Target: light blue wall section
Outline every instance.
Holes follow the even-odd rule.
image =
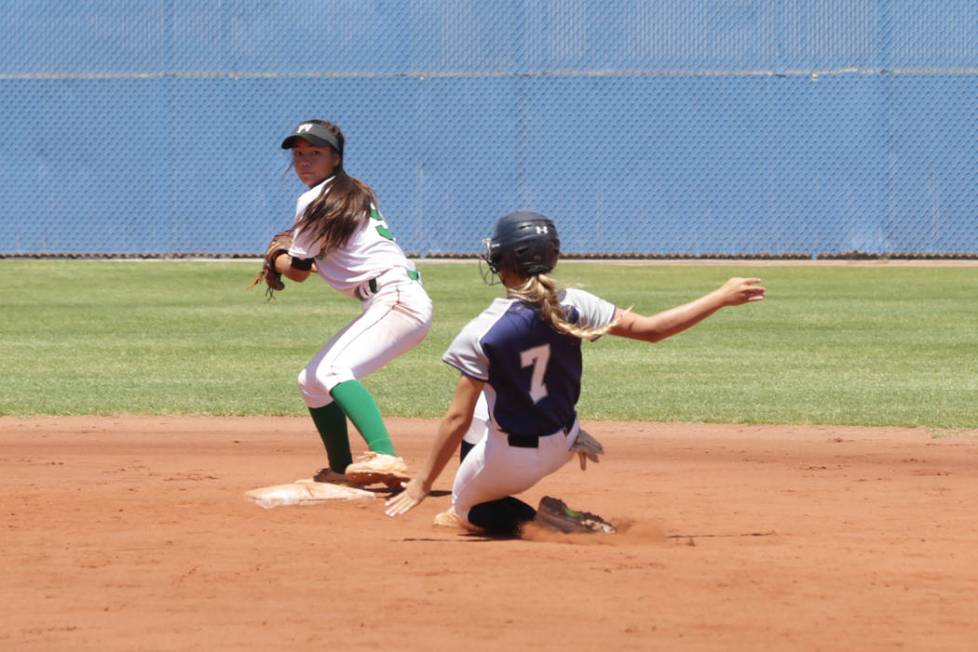
[[[473,253],[498,216],[522,206],[554,216],[566,251],[581,253],[724,255],[842,254],[850,253],[978,254],[978,4],[970,0],[618,1],[300,0],[8,0],[0,20],[0,90],[2,195],[0,253],[255,253],[273,232],[289,223],[299,186],[278,143],[303,118],[322,117],[341,124],[348,138],[346,169],[374,186],[402,247],[416,254]]]

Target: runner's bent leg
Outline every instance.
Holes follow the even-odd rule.
[[[504,498],[474,505],[469,511],[468,520],[471,524],[481,528],[488,534],[496,536],[518,536],[523,525],[536,517],[536,510],[526,503],[511,496]]]
[[[493,528],[503,534],[510,534],[536,515],[533,508],[513,497],[537,484],[543,478],[559,469],[574,456],[568,449],[577,435],[576,423],[568,435],[560,433],[540,438],[536,449],[510,446],[506,435],[490,428],[489,432],[469,453],[460,465],[453,486],[453,508],[461,518],[471,524],[488,529]]]

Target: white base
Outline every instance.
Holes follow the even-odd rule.
[[[268,509],[282,506],[315,504],[335,500],[358,500],[373,499],[377,496],[374,493],[353,487],[338,484],[326,483],[317,483],[310,479],[301,479],[292,483],[269,486],[247,491],[244,496],[262,507]]]

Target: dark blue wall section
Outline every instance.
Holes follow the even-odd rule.
[[[0,254],[63,253],[258,253],[273,232],[289,224],[299,186],[278,143],[300,120],[318,116],[341,124],[348,138],[346,169],[374,186],[398,240],[407,251],[421,255],[474,253],[498,216],[521,206],[548,213],[558,221],[565,251],[588,254],[695,255],[978,254],[978,4],[971,0],[916,2],[897,0],[697,0],[670,2],[591,0],[145,0],[8,0],[0,17],[0,91],[2,196]]]

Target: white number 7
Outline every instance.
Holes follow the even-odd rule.
[[[521,352],[520,356],[521,360],[521,366],[525,368],[532,365],[533,369],[531,377],[530,395],[534,402],[537,403],[548,395],[548,391],[544,381],[544,377],[549,360],[550,354],[550,344],[545,344],[540,346],[531,348]]]

